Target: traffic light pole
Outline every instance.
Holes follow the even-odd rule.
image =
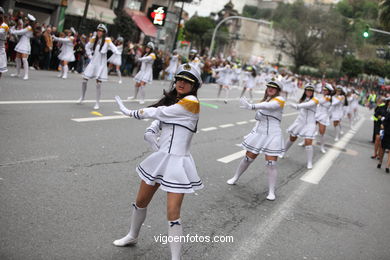
[[[384,34],[389,35],[390,35],[390,32],[377,29],[371,28],[369,28],[369,30],[375,32]]]

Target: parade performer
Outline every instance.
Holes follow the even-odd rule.
[[[68,63],[75,61],[74,50],[74,35],[73,37],[74,32],[71,30],[64,30],[63,37],[59,37],[53,36],[52,35],[53,41],[57,41],[62,43],[62,44],[58,58],[61,62],[60,64],[61,68],[61,72],[58,76],[58,77],[63,79],[67,79],[68,72],[69,70]]]
[[[168,80],[170,81],[172,80],[175,73],[176,72],[179,65],[179,56],[177,50],[173,50],[173,52],[170,59],[169,64],[169,65],[165,70],[165,71],[168,75]]]
[[[359,99],[359,92],[355,89],[353,89],[353,93],[352,95],[353,99],[351,107],[352,106],[353,121],[359,120],[357,119],[359,118],[358,115]]]
[[[390,98],[386,98],[385,101],[386,102],[384,107],[385,109],[385,113],[383,117],[381,119],[382,128],[381,132],[381,151],[379,155],[379,162],[377,166],[377,168],[381,168],[382,163],[384,155],[386,151],[386,150],[390,150]],[[386,173],[390,173],[390,153],[389,151],[386,169]]]
[[[324,140],[324,136],[326,129],[326,127],[330,125],[330,112],[332,97],[332,93],[334,90],[331,84],[327,83],[326,82],[322,90],[322,95],[319,99],[319,103],[316,110],[315,118],[318,125],[319,129],[321,148],[321,152],[325,154],[326,151],[324,147],[325,143]]]
[[[109,59],[108,60],[109,65],[110,63],[110,68],[111,70],[112,66],[115,66],[116,72],[119,78],[118,84],[122,84],[121,70],[120,69],[122,62],[123,43],[124,41],[123,37],[118,37],[115,43],[117,49],[117,53],[113,53]]]
[[[232,75],[234,73],[231,68],[229,64],[226,61],[226,65],[223,67],[217,68],[212,70],[218,73],[218,77],[216,82],[219,86],[217,97],[219,100],[222,90],[225,90],[225,97],[224,102],[226,105],[229,95],[230,87]]]
[[[312,169],[313,148],[312,143],[315,138],[316,124],[316,119],[315,117],[317,105],[319,104],[319,100],[314,96],[314,89],[313,84],[309,83],[305,86],[303,95],[300,99],[298,104],[291,104],[291,108],[292,107],[299,110],[299,115],[293,123],[287,130],[290,136],[286,143],[285,152],[289,151],[288,150],[298,137],[304,138],[304,143],[306,151],[307,161],[307,168]]]
[[[96,78],[96,103],[93,109],[99,109],[100,107],[101,90],[102,82],[108,80],[107,73],[107,52],[109,48],[113,53],[117,53],[117,48],[112,42],[110,38],[106,36],[108,32],[107,27],[103,24],[99,24],[97,27],[96,35],[92,37],[85,47],[86,53],[89,57],[90,61],[84,72],[82,86],[82,93],[80,98],[78,102],[81,103],[84,101],[87,88],[87,84],[89,79]]]
[[[377,99],[378,104],[377,105],[374,111],[374,116],[373,114],[372,118],[374,122],[374,155],[370,158],[375,159],[380,158],[381,146],[380,132],[382,123],[382,118],[386,118],[385,117],[387,111],[387,107],[385,102],[383,102],[384,100],[380,95]]]
[[[266,169],[268,173],[268,183],[269,187],[267,199],[272,201],[275,200],[275,189],[278,171],[277,170],[277,158],[284,152],[284,144],[282,132],[280,125],[282,118],[282,114],[285,102],[284,98],[280,96],[281,87],[279,82],[271,81],[266,84],[266,91],[263,100],[257,104],[251,104],[244,98],[240,98],[241,108],[252,110],[256,110],[256,114],[255,118],[257,121],[255,126],[252,130],[251,133],[245,136],[242,146],[247,150],[246,155],[240,163],[233,178],[230,179],[226,182],[231,185],[235,184],[243,173],[245,172],[251,163],[255,160],[259,153],[265,153]]]
[[[141,97],[140,104],[144,104],[145,94],[145,87],[147,83],[151,83],[153,79],[153,64],[156,59],[156,54],[152,51],[154,50],[154,46],[153,42],[148,42],[145,48],[145,53],[143,57],[138,59],[141,63],[141,68],[134,78],[136,82],[134,89],[134,96],[130,97],[127,98],[130,99],[137,99],[138,92],[140,92]]]
[[[253,70],[251,72],[245,71],[244,74],[247,74],[247,79],[245,82],[245,84],[241,93],[240,97],[243,97],[246,91],[247,90],[248,90],[250,98],[251,103],[253,99],[253,92],[252,94],[253,89],[257,84],[258,83],[258,79],[257,74],[255,69],[251,69]]]
[[[154,152],[137,166],[136,170],[141,180],[139,191],[133,207],[130,230],[126,236],[113,242],[114,246],[125,246],[137,243],[140,228],[146,217],[147,207],[158,187],[167,193],[168,236],[183,236],[182,221],[180,215],[181,205],[185,194],[203,188],[202,182],[198,176],[194,161],[189,151],[193,135],[197,132],[200,105],[197,96],[197,92],[202,83],[199,70],[189,64],[184,64],[179,67],[168,93],[164,92],[164,97],[155,104],[143,109],[135,110],[128,110],[123,104],[120,98],[115,97],[123,114],[138,119],[150,118],[155,119],[145,133],[145,140],[150,143]],[[182,246],[180,242],[170,242],[171,254],[174,260],[180,259]]]
[[[336,88],[336,93],[332,98],[331,117],[331,121],[333,121],[333,123],[335,130],[335,141],[338,141],[340,137],[341,131],[341,121],[343,117],[344,114],[343,107],[348,104],[348,102],[345,97],[343,90],[343,88],[341,85],[337,85]]]
[[[0,79],[3,73],[8,71],[7,66],[7,59],[5,47],[6,39],[9,28],[4,19],[4,10],[1,6],[0,9]]]
[[[28,74],[29,70],[28,57],[31,52],[31,47],[30,40],[33,36],[33,31],[35,24],[36,18],[30,14],[28,14],[27,17],[24,28],[19,30],[12,27],[9,32],[15,35],[21,36],[18,43],[15,47],[16,55],[16,60],[15,58],[17,74],[11,74],[12,77],[19,77],[20,73],[20,69],[23,62],[24,74],[23,80],[28,80]]]

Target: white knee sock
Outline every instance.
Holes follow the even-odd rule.
[[[145,86],[141,86],[140,88],[139,86],[140,97],[141,95],[141,101],[144,101],[145,97]]]
[[[183,230],[182,225],[180,217],[179,219],[172,221],[168,221],[168,236],[170,239],[169,246],[170,244],[171,254],[171,259],[174,260],[180,260],[181,258],[181,254],[182,244],[179,237],[183,236]],[[178,241],[179,242],[175,242],[174,240]]]
[[[229,90],[230,92],[229,88],[225,88],[225,99],[226,101],[229,97]]]
[[[17,70],[16,74],[18,77],[20,73],[21,65],[22,61],[21,58],[17,58],[15,59],[16,65],[16,70]]]
[[[136,99],[139,91],[139,87],[134,87],[134,99]]]
[[[97,82],[96,87],[96,100],[95,109],[99,109],[100,105],[101,91],[101,82]]]
[[[63,74],[62,72],[63,76],[61,77],[66,78],[67,78],[68,72],[68,65],[64,65],[63,68]]]
[[[277,163],[278,162],[269,160],[267,161],[266,162],[266,169],[268,174],[268,178],[269,190],[267,198],[269,200],[275,200],[276,196],[275,195],[275,190],[278,172],[277,169]]]
[[[28,62],[27,58],[23,58],[22,60],[24,69],[24,77],[28,78],[29,65]]]
[[[232,184],[231,185],[236,183],[242,174],[246,171],[249,166],[254,160],[255,159],[252,159],[247,156],[245,156],[241,161],[239,165],[233,178],[229,179],[227,182],[228,184]]]
[[[117,74],[119,77],[119,82],[123,81],[122,80],[121,73],[120,69],[116,69]]]
[[[82,85],[82,92],[80,100],[80,102],[84,100],[85,98],[85,96],[87,88],[87,80],[83,80]]]
[[[335,140],[339,140],[340,136],[340,129],[339,125],[335,127]]]
[[[250,100],[253,100],[253,93],[251,88],[249,91]]]
[[[312,165],[313,153],[313,146],[311,145],[309,145],[305,147],[306,151],[307,159],[307,167],[308,169],[312,169]]]
[[[64,70],[62,65],[60,63],[59,67],[61,68],[60,74],[57,76],[60,78],[63,76]]]
[[[217,98],[220,98],[220,96],[222,89],[223,88],[219,87],[217,95]]]
[[[134,206],[133,213],[131,219],[131,223],[130,230],[126,236],[113,242],[115,246],[125,246],[131,244],[135,244],[137,241],[141,227],[146,218],[147,208],[141,208],[137,207],[135,203],[133,203],[133,208]]]
[[[324,135],[321,135],[320,133],[321,150],[324,150],[324,143],[325,145],[324,140]]]

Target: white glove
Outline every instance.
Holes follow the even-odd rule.
[[[290,103],[289,106],[295,109],[298,109],[298,104],[294,104]]]
[[[115,99],[116,101],[119,106],[119,108],[123,114],[128,116],[132,117],[133,113],[132,113],[133,111],[126,108],[123,103],[120,97],[119,96],[115,96]]]
[[[240,108],[245,109],[252,110],[252,104],[250,104],[246,98],[247,97],[243,97],[241,98],[240,99]]]
[[[149,144],[151,147],[153,151],[157,151],[159,150],[158,141],[157,143],[157,138],[156,134],[155,134],[151,132],[145,132],[144,136],[144,140],[149,143]]]

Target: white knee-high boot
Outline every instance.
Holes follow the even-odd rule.
[[[140,86],[139,89],[140,95],[141,97],[140,104],[144,104],[145,94],[145,86]]]
[[[79,104],[80,102],[80,104],[84,101],[87,88],[87,82],[88,82],[87,80],[83,80],[82,85],[82,91],[81,96],[78,102]]]
[[[29,70],[29,66],[27,58],[23,58],[22,60],[24,69],[24,78],[22,79],[27,80],[28,80],[29,74],[28,76]]]
[[[254,160],[255,159],[250,158],[247,156],[245,156],[241,161],[239,165],[233,178],[230,179],[226,182],[231,185],[232,185],[236,183],[242,174],[246,171],[249,166]]]
[[[120,239],[114,241],[113,244],[116,246],[125,246],[133,244],[136,244],[138,239],[139,233],[142,225],[145,220],[147,212],[147,208],[141,208],[137,207],[135,203],[133,203],[133,208],[134,206],[133,213],[131,219],[131,223],[130,230],[126,236]]]
[[[62,78],[64,71],[63,67],[60,63],[59,67],[61,68],[60,74],[56,77],[61,78]]]
[[[65,79],[67,79],[68,71],[69,70],[68,65],[64,65],[63,68],[63,73],[61,74],[63,74],[62,78]]]
[[[16,72],[15,74],[11,74],[12,77],[19,77],[20,75],[21,64],[22,62],[21,58],[17,58],[15,59],[16,67]]]
[[[269,189],[268,193],[267,200],[271,200],[271,201],[275,200],[276,196],[275,195],[275,190],[277,179],[278,172],[277,169],[277,162],[275,161],[269,160],[267,161],[266,162],[266,168],[268,175],[268,181]]]
[[[99,109],[100,107],[101,90],[101,82],[97,82],[96,85],[96,103],[94,107],[94,109]]]
[[[341,130],[340,125],[336,125],[338,126],[335,126],[335,141],[338,141],[340,137],[340,128]]]
[[[322,154],[323,153],[326,153],[324,139],[324,135],[320,134],[321,149]]]
[[[225,88],[225,99],[224,101],[226,104],[229,97],[230,88],[229,90],[229,88]]]
[[[117,74],[119,78],[119,79],[118,83],[121,84],[122,84],[122,80],[121,73],[120,69],[116,69]]]
[[[183,231],[181,219],[179,217],[179,219],[172,221],[168,221],[168,237],[170,238],[169,243],[171,251],[171,259],[174,260],[180,260],[181,258],[182,245],[181,238],[183,235]]]
[[[312,167],[313,151],[313,146],[311,145],[309,145],[305,147],[306,151],[307,159],[307,167],[308,169],[312,169],[313,165]]]

